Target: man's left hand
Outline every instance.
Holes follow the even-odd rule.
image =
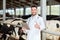
[[[35,28],[40,29],[40,26],[36,21]]]

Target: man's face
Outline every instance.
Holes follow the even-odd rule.
[[[31,10],[33,16],[37,14],[37,8],[36,7],[32,7]]]

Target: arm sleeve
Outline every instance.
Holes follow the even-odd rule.
[[[42,25],[40,26],[42,31],[43,30],[45,29],[45,23],[43,19],[44,18],[39,19],[41,20],[40,24]]]
[[[28,33],[30,31],[26,29],[24,32],[24,33]],[[29,21],[29,17],[26,21],[28,22],[26,22],[28,26]]]

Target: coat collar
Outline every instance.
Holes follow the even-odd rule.
[[[34,15],[36,16],[30,16],[34,19],[38,17],[38,14]]]

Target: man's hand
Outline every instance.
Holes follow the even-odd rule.
[[[22,30],[25,31],[27,29],[24,27],[22,27]]]
[[[40,26],[36,21],[35,28],[40,29]]]

